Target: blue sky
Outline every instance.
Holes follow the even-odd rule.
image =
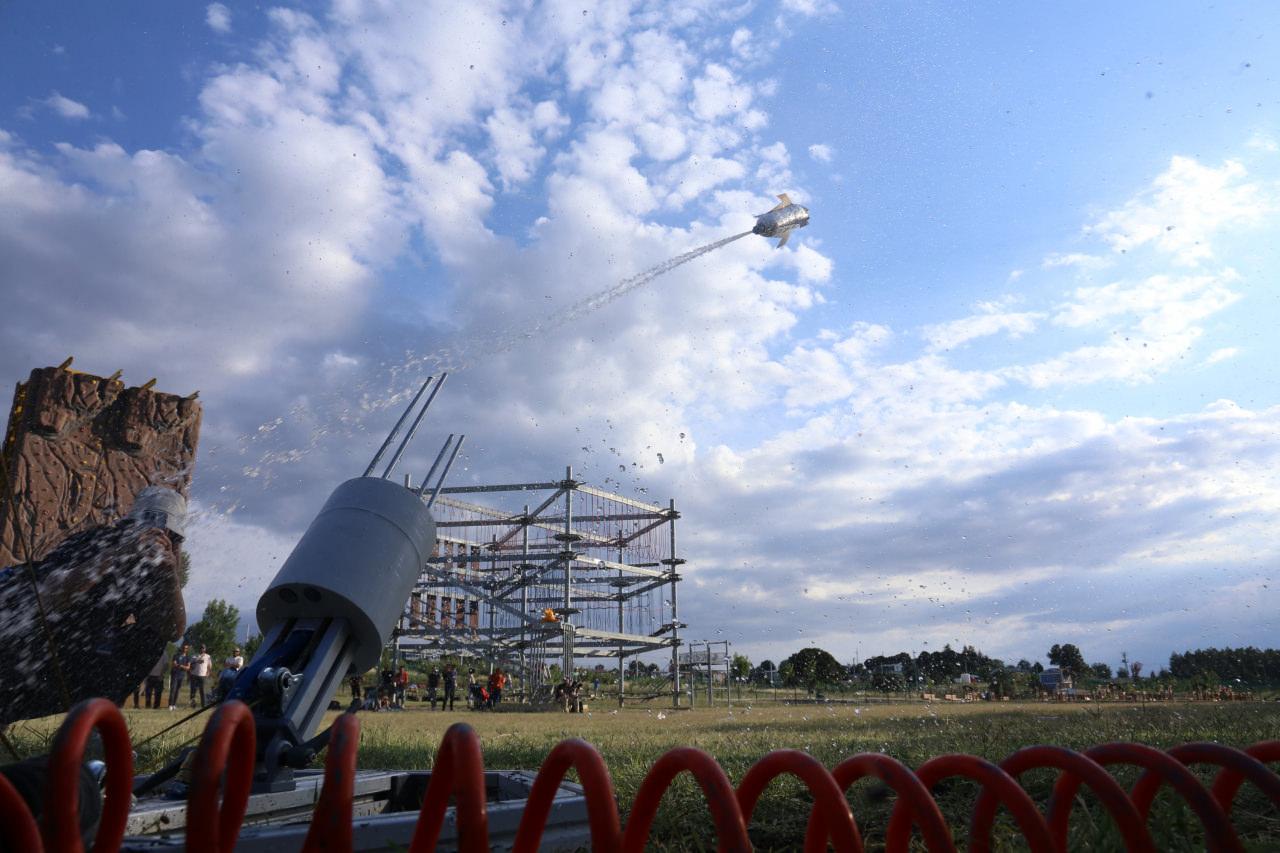
[[[190,608],[217,594],[246,610],[334,482],[359,470],[407,389],[451,337],[522,324],[691,247],[743,229],[783,190],[812,207],[813,223],[784,251],[741,240],[547,337],[479,361],[455,377],[440,405],[440,421],[473,436],[458,476],[477,481],[545,478],[569,463],[599,483],[678,497],[686,517],[688,619],[695,635],[727,637],[758,659],[816,641],[843,657],[960,641],[1015,659],[1076,641],[1090,659],[1160,661],[1184,645],[1274,644],[1280,491],[1276,474],[1280,182],[1279,11],[1263,4],[1081,4],[1066,6],[834,3],[360,4],[4,6],[0,36],[0,268],[12,303],[0,322],[0,381],[74,354],[84,368],[201,392],[208,412],[194,496],[201,509]]]

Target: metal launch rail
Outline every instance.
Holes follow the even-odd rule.
[[[1280,810],[1280,775],[1265,765],[1280,761],[1280,741],[1263,741],[1243,750],[1210,743],[1189,743],[1164,752],[1135,743],[1108,743],[1081,753],[1049,745],[1021,749],[998,765],[972,755],[942,755],[914,770],[879,752],[858,754],[830,769],[796,749],[772,751],[750,767],[735,790],[722,768],[705,751],[687,747],[673,748],[657,759],[642,782],[623,827],[609,772],[598,752],[584,740],[567,739],[552,748],[531,785],[510,850],[538,851],[553,802],[568,770],[576,769],[585,797],[591,849],[598,851],[643,851],[664,792],[681,772],[691,773],[705,794],[721,851],[750,851],[748,828],[757,801],[772,780],[786,773],[800,778],[813,798],[803,850],[861,851],[864,845],[844,791],[860,778],[876,777],[898,795],[886,831],[886,851],[907,851],[914,828],[930,851],[956,851],[951,831],[930,792],[944,778],[959,776],[976,782],[982,789],[970,821],[967,850],[988,851],[995,810],[1004,805],[1034,853],[1065,851],[1070,808],[1081,785],[1089,786],[1109,813],[1129,851],[1155,851],[1146,823],[1154,796],[1166,782],[1185,801],[1203,827],[1206,846],[1215,852],[1244,850],[1230,818],[1236,793],[1247,780]],[[108,766],[105,807],[93,850],[103,853],[129,847],[125,835],[133,776],[131,745],[122,714],[110,701],[94,698],[72,709],[53,741],[47,812],[39,826],[16,791],[0,776],[0,846],[12,851],[67,853],[79,850],[77,789],[82,756],[93,729],[101,734]],[[235,849],[251,790],[255,757],[254,719],[246,705],[231,701],[216,710],[205,729],[192,766],[185,849],[209,853]],[[435,849],[446,823],[457,833],[449,845],[467,853],[492,849],[483,762],[478,737],[468,725],[455,723],[443,736],[406,849],[419,853]],[[326,758],[323,785],[300,848],[305,851],[347,851],[362,849],[352,806],[359,733],[358,718],[346,713],[335,722]],[[1039,767],[1060,771],[1045,815],[1017,781],[1019,775]],[[1106,768],[1115,764],[1135,765],[1145,772],[1126,792]],[[1208,788],[1186,766],[1205,763],[1221,768]]]

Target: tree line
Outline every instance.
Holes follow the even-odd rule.
[[[953,684],[967,675],[972,683],[989,686],[995,692],[1008,693],[1017,682],[1034,683],[1046,667],[1041,662],[1021,659],[1012,665],[968,645],[957,650],[949,644],[937,651],[872,656],[849,665],[840,663],[835,656],[818,647],[803,648],[776,665],[769,659],[754,667],[744,656],[734,655],[733,675],[742,681],[815,690],[820,686],[859,682],[878,690],[895,691],[931,684]],[[1049,664],[1077,682],[1127,681],[1142,678],[1166,683],[1179,681],[1191,686],[1211,686],[1227,682],[1247,687],[1280,685],[1280,649],[1236,648],[1210,648],[1171,654],[1168,668],[1152,669],[1123,653],[1120,665],[1113,667],[1105,662],[1088,663],[1078,645],[1054,644],[1046,654]]]

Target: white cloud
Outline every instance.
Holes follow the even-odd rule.
[[[1215,364],[1235,358],[1240,352],[1240,348],[1236,347],[1225,347],[1216,349],[1205,358],[1204,363],[1206,366]]]
[[[818,162],[829,163],[833,160],[834,153],[832,149],[829,145],[819,143],[817,144],[811,144],[808,148],[808,152],[811,158]]]
[[[1053,253],[1045,257],[1040,266],[1044,269],[1050,269],[1064,267],[1075,267],[1094,270],[1108,267],[1115,263],[1112,259],[1095,255],[1077,252],[1075,253]]]
[[[1274,137],[1260,133],[1256,133],[1248,139],[1245,144],[1247,148],[1268,153],[1273,153],[1280,152],[1280,144]]]
[[[89,118],[91,113],[88,107],[82,103],[66,97],[55,90],[45,100],[45,104],[65,119],[80,120]]]
[[[1106,214],[1086,231],[1101,237],[1115,252],[1124,252],[1149,245],[1185,265],[1196,265],[1213,257],[1212,239],[1224,229],[1256,225],[1275,208],[1275,200],[1261,185],[1246,180],[1247,170],[1240,161],[1228,160],[1219,168],[1206,166],[1189,157],[1174,156],[1167,171],[1158,176],[1148,190],[1119,209]]]
[[[1013,312],[1009,313],[983,313],[923,327],[922,333],[932,349],[945,350],[954,348],[975,339],[1005,332],[1012,338],[1017,338],[1034,331],[1043,314],[1036,312]]]
[[[782,7],[785,12],[798,14],[804,16],[819,16],[835,14],[839,11],[839,6],[832,0],[783,0]]]
[[[222,3],[215,2],[210,4],[206,8],[206,24],[215,32],[222,34],[228,34],[232,30],[230,9]]]

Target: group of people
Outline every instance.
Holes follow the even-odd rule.
[[[365,710],[400,710],[405,707],[406,693],[410,683],[409,673],[402,663],[397,670],[385,669],[380,672],[377,687],[364,687],[362,676],[354,675],[350,678],[351,697]],[[466,703],[471,710],[493,710],[501,703],[504,690],[510,685],[511,677],[499,667],[486,677],[477,674],[475,669],[468,669]],[[424,701],[430,702],[431,710],[452,711],[458,697],[458,671],[454,663],[446,663],[441,666],[432,666],[426,677]]]
[[[201,645],[198,653],[193,654],[191,645],[184,643],[176,652],[161,656],[146,675],[144,682],[133,690],[133,708],[140,708],[140,695],[145,695],[143,707],[150,709],[159,709],[163,706],[165,673],[168,672],[168,711],[178,710],[183,686],[187,685],[190,708],[204,707],[212,699],[216,701],[245,663],[240,647],[235,647],[225,660],[214,689],[209,691],[209,678],[212,673],[213,661],[205,645]]]
[[[398,669],[383,669],[379,674],[377,686],[365,688],[361,675],[351,675],[349,683],[353,702],[358,703],[361,709],[374,711],[385,710],[402,710],[405,704],[406,694],[409,683],[409,673],[402,663]]]
[[[481,677],[477,677],[474,669],[469,670],[469,691],[472,710],[493,710],[501,703],[503,690],[510,684],[510,677],[500,668],[495,668],[486,681]]]
[[[584,694],[585,684],[580,680],[572,679],[566,675],[559,684],[554,687],[552,695],[555,702],[560,705],[563,711],[567,713],[574,712],[583,712],[586,708]],[[598,678],[595,684],[598,691]]]
[[[426,698],[431,704],[431,710],[435,711],[438,694],[440,701],[440,711],[453,710],[457,692],[457,674],[456,667],[451,663],[446,663],[442,674],[438,667],[433,666],[428,674],[426,684]],[[442,687],[443,693],[439,694]]]

